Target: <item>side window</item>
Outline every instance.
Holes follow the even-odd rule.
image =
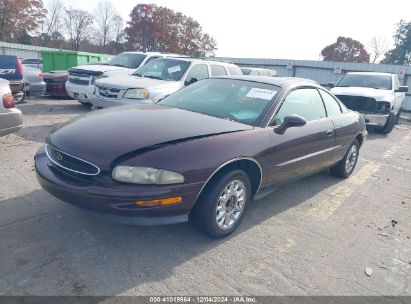
[[[228,75],[227,74],[227,73],[224,67],[225,66],[219,65],[211,65],[211,72],[212,76]]]
[[[228,66],[227,68],[229,72],[230,75],[243,75],[242,71],[241,70],[238,66]]]
[[[323,102],[318,92],[315,88],[306,88],[302,89],[297,89],[288,94],[280,108],[275,117],[275,125],[279,125],[283,122],[285,117],[289,115],[295,114],[299,115],[303,117],[308,121],[317,120],[326,117],[326,114]]]
[[[331,116],[337,115],[341,113],[341,108],[337,101],[328,93],[322,90],[319,90],[320,93],[325,105],[327,111],[327,115],[330,117]]]
[[[254,69],[252,70],[251,71],[249,74],[250,75],[258,76],[259,75],[258,70]]]
[[[190,84],[196,81],[207,78],[209,77],[208,68],[209,67],[205,64],[199,64],[193,66],[187,76],[185,82],[188,84]]]
[[[260,70],[259,71],[259,75],[262,76],[269,76],[269,74],[267,70],[262,69]]]

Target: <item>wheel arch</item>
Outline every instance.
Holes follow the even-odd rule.
[[[244,171],[249,177],[252,190],[252,197],[256,194],[260,187],[261,186],[263,174],[261,165],[254,158],[248,157],[239,157],[228,161],[218,167],[208,178],[200,190],[193,205],[197,205],[196,204],[202,194],[207,188],[213,180],[228,171],[235,169],[240,169]]]
[[[361,133],[359,134],[354,138],[358,140],[360,148],[362,146],[364,139],[363,133],[362,135]]]

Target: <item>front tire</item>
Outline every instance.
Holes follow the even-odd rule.
[[[344,178],[348,178],[352,173],[356,165],[358,159],[359,151],[359,143],[357,139],[355,139],[349,148],[343,159],[340,161],[330,169],[331,174],[337,177]]]
[[[380,128],[375,128],[375,130],[377,133],[384,134],[388,134],[394,129],[397,119],[397,118],[394,112],[390,111],[388,119],[384,127]]]
[[[213,238],[222,238],[227,236],[234,232],[240,224],[246,212],[248,205],[251,200],[251,186],[248,175],[243,170],[231,170],[233,171],[224,172],[213,179],[210,184],[206,186],[190,215],[190,221],[200,230]]]

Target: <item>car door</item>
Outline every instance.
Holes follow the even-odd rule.
[[[329,93],[322,89],[318,89],[322,98],[326,108],[327,116],[330,118],[334,125],[335,133],[335,140],[333,156],[333,160],[331,164],[335,163],[342,159],[345,155],[349,147],[352,143],[353,139],[358,128],[356,119],[352,119],[351,115],[344,112],[340,103]]]
[[[394,107],[394,112],[397,113],[400,109],[405,99],[405,93],[403,92],[396,92],[396,90],[398,90],[400,85],[399,80],[397,75],[394,75],[392,76],[393,80],[393,85],[392,87],[394,91],[395,96]]]
[[[271,132],[270,131],[271,153],[270,176],[269,184],[275,184],[303,176],[320,170],[332,164],[333,156],[333,149],[335,142],[335,135],[334,126],[331,120],[327,117],[325,107],[320,95],[316,88],[312,87],[295,88],[287,94],[270,124]],[[278,128],[283,122],[285,117],[293,114],[299,115],[305,118],[306,122],[304,126],[286,128],[285,133],[279,134],[275,132],[275,128]]]

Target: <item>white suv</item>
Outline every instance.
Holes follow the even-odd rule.
[[[155,52],[124,52],[115,56],[108,61],[104,63],[97,62],[79,66],[69,69],[69,75],[68,80],[66,83],[66,89],[69,96],[77,100],[81,103],[85,104],[89,103],[94,91],[94,84],[95,80],[111,76],[128,76],[144,65],[153,60],[159,58],[171,56],[178,57],[181,55],[171,54],[163,54]]]
[[[95,95],[91,101],[93,109],[130,104],[156,102],[188,85],[199,80],[215,76],[228,75],[243,75],[239,67],[231,63],[208,60],[188,58],[163,58],[152,61],[129,76],[123,77],[111,77],[95,81]]]
[[[363,114],[367,125],[373,126],[375,131],[380,133],[387,134],[392,131],[400,116],[402,105],[405,99],[405,94],[408,90],[408,86],[400,86],[397,75],[388,73],[362,72],[351,72],[344,75],[336,85],[332,83],[328,85],[332,87],[331,92],[339,98],[344,103],[347,108],[357,111]]]

